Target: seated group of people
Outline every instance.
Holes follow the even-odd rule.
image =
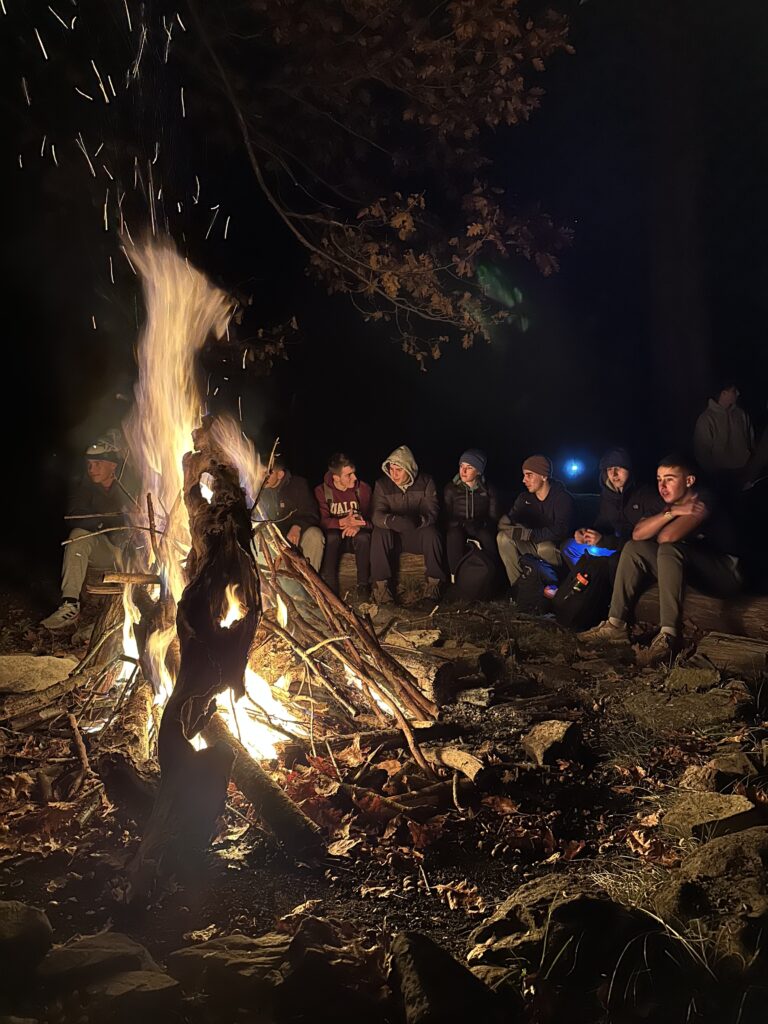
[[[323,482],[312,491],[306,480],[291,473],[280,458],[273,460],[253,519],[277,523],[289,543],[297,547],[333,590],[338,591],[339,561],[345,550],[354,554],[357,568],[357,599],[385,605],[395,601],[395,581],[400,552],[423,555],[425,566],[424,601],[439,601],[447,582],[457,580],[463,563],[475,549],[485,553],[490,573],[501,563],[512,598],[532,559],[549,564],[563,577],[585,555],[611,558],[614,586],[606,620],[582,636],[595,642],[625,642],[632,606],[650,578],[659,581],[660,631],[654,643],[660,651],[679,647],[683,589],[687,580],[716,595],[727,596],[740,590],[742,577],[735,537],[711,494],[697,485],[695,468],[684,458],[669,455],[659,461],[656,488],[635,484],[630,457],[624,449],[609,450],[600,461],[601,501],[595,523],[574,529],[575,499],[554,476],[552,463],[545,455],[532,455],[522,463],[523,490],[507,513],[500,515],[497,491],[486,479],[486,454],[470,448],[460,456],[457,475],[444,487],[442,509],[433,477],[421,471],[410,448],[401,445],[387,457],[373,489],[357,477],[354,461],[342,452],[331,457]],[[88,566],[113,569],[120,559],[119,534],[92,532],[112,523],[127,504],[116,474],[121,454],[107,442],[99,441],[86,452],[88,477],[73,503],[69,517],[80,517],[65,549],[61,606],[42,623],[52,631],[72,624],[79,614],[79,596]]]

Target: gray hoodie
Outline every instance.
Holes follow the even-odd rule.
[[[750,458],[754,443],[754,433],[749,416],[740,406],[735,405],[728,409],[724,408],[715,399],[710,399],[706,408],[697,419],[694,434],[694,447],[696,458],[702,469],[711,472],[741,469],[745,467]]]

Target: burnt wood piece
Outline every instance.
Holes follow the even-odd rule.
[[[258,576],[251,548],[251,520],[237,472],[209,442],[207,424],[193,437],[197,450],[184,456],[184,499],[189,516],[192,546],[186,564],[188,582],[177,607],[176,624],[179,646],[179,666],[174,689],[164,709],[158,736],[158,760],[161,772],[160,786],[142,845],[131,867],[133,897],[143,892],[157,875],[186,861],[208,843],[224,804],[234,753],[229,745],[219,744],[196,752],[190,741],[206,725],[215,709],[215,695],[231,688],[235,701],[245,693],[244,677],[250,648],[261,612]],[[235,584],[243,615],[226,629],[220,624],[227,611],[227,587]],[[202,497],[199,482],[204,471],[211,475],[213,495],[210,504]]]
[[[226,745],[233,750],[232,780],[251,804],[260,821],[272,831],[281,844],[292,856],[302,858],[321,854],[324,850],[324,842],[320,830],[271,778],[231,732],[220,714],[215,713],[201,731],[206,743]]]

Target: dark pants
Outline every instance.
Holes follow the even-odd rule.
[[[609,615],[617,620],[626,621],[629,613],[648,579],[657,579],[659,588],[660,626],[677,630],[681,624],[684,584],[690,582],[712,596],[727,597],[735,596],[743,585],[737,560],[731,556],[706,549],[691,543],[677,542],[659,544],[654,540],[637,541],[629,540],[622,550],[615,581]]]
[[[435,526],[427,526],[420,528],[414,528],[400,533],[384,528],[374,527],[371,545],[371,575],[373,581],[389,580],[395,574],[396,560],[402,552],[422,555],[425,560],[426,574],[428,578],[445,581],[445,573],[443,567],[443,542],[439,532]]]
[[[343,553],[353,552],[356,560],[358,586],[365,586],[369,584],[370,564],[371,532],[366,529],[362,529],[353,537],[343,537],[341,530],[329,530],[325,536],[325,546],[321,571],[321,575],[324,580],[335,592],[338,588],[338,575],[340,558]]]
[[[459,563],[469,550],[467,544],[467,539],[476,539],[480,544],[482,549],[495,558],[497,552],[496,543],[496,531],[474,524],[470,521],[465,524],[452,524],[448,526],[446,536],[446,547],[449,572],[453,575]]]

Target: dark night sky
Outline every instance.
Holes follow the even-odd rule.
[[[646,461],[685,437],[669,407],[677,394],[688,420],[706,399],[702,373],[685,382],[676,368],[677,322],[694,325],[693,349],[715,373],[733,373],[743,381],[744,400],[759,420],[765,407],[765,236],[768,225],[768,10],[757,3],[570,1],[560,5],[571,13],[576,56],[559,56],[542,80],[548,95],[530,124],[503,134],[494,143],[497,173],[520,202],[535,200],[577,232],[558,276],[543,280],[529,266],[511,261],[502,268],[507,284],[522,289],[531,324],[528,333],[500,332],[493,344],[470,352],[451,350],[424,375],[389,339],[384,329],[364,323],[343,298],[328,298],[301,274],[303,258],[255,199],[255,186],[242,153],[223,159],[203,139],[187,140],[163,126],[183,171],[204,167],[206,198],[224,197],[234,216],[227,242],[218,230],[203,244],[205,225],[188,226],[190,248],[217,279],[254,294],[254,305],[245,331],[296,313],[303,338],[274,376],[246,389],[233,377],[232,394],[242,393],[245,427],[263,438],[278,429],[294,466],[316,481],[331,449],[354,450],[368,479],[391,447],[409,442],[422,463],[444,481],[462,449],[473,444],[489,450],[494,477],[514,484],[520,458],[533,450],[595,458],[607,444],[626,440]],[[2,193],[6,429],[10,466],[3,566],[7,584],[56,573],[66,478],[83,443],[122,408],[109,397],[129,383],[139,308],[130,276],[122,271],[111,287],[104,257],[109,239],[94,234],[103,197],[83,175],[65,177],[66,186],[39,170],[40,132],[30,128],[30,116],[66,134],[53,90],[27,112],[18,77],[37,57],[29,16],[14,17],[14,0],[7,0],[8,20],[0,18],[4,128],[1,154],[6,185]],[[167,101],[171,83],[155,81],[136,91],[149,111]]]

